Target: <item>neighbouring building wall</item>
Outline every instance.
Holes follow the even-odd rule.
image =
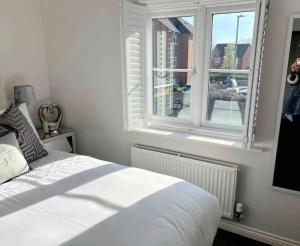
[[[240,68],[243,69],[249,69],[251,61],[252,45],[250,45],[247,49],[243,57],[240,62],[241,62]]]
[[[86,154],[123,164],[130,164],[130,146],[137,143],[177,150],[203,156],[216,158],[231,162],[240,163],[241,170],[238,182],[238,190],[237,199],[245,204],[245,216],[241,223],[276,234],[300,241],[299,229],[300,225],[300,197],[276,191],[271,188],[271,152],[250,152],[202,143],[175,140],[167,137],[135,133],[124,132],[123,125],[122,84],[120,36],[120,13],[118,0],[42,0],[42,11],[44,19],[50,86],[50,92],[54,101],[62,104],[65,114],[64,122],[66,126],[74,128],[77,133],[79,150],[81,154]],[[263,82],[261,94],[258,119],[257,140],[260,145],[267,147],[273,146],[282,74],[289,15],[300,10],[300,6],[297,0],[272,0],[270,18],[267,37],[263,73]]]
[[[36,93],[38,103],[37,106],[41,103],[47,101],[49,97],[49,87],[44,40],[41,17],[40,0],[1,0],[0,3],[0,108],[4,108],[8,102],[13,102],[13,86],[17,85],[28,84],[33,85]],[[38,123],[37,113],[33,113],[35,123]]]

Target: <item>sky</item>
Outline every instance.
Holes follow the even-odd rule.
[[[255,12],[238,12],[240,13],[215,14],[213,17],[213,32],[212,36],[214,45],[218,43],[235,43],[236,34],[237,18],[238,15],[242,14],[244,17],[240,18],[239,31],[238,39],[239,43],[247,41],[248,42],[252,42],[253,29],[255,17]],[[181,17],[186,21],[192,25],[194,25],[194,16],[189,16],[187,17]]]

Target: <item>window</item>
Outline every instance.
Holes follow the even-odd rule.
[[[170,38],[171,44],[173,45],[177,45],[177,32],[172,32],[172,34]]]
[[[153,95],[153,115],[163,117],[183,118],[190,119],[190,98],[192,83],[192,77],[191,75],[193,59],[193,30],[194,16],[179,16],[181,17],[159,18],[152,19],[152,44],[153,64],[152,73]]]
[[[204,127],[219,129],[227,129],[238,132],[243,132],[246,109],[250,69],[253,65],[253,54],[252,50],[255,16],[255,8],[251,7],[249,11],[221,10],[208,9],[206,23],[202,23],[198,26],[208,29],[204,51],[194,49],[194,35],[200,30],[194,29],[195,21],[195,15],[177,16],[158,18],[152,17],[148,25],[152,24],[152,83],[153,87],[152,94],[152,112],[148,112],[149,118],[165,124],[174,123],[186,125],[187,121],[181,120],[189,120],[190,124],[199,128]],[[205,53],[205,50],[210,50],[209,56],[204,57],[204,63],[208,64],[208,69],[200,74],[192,74],[193,67],[200,71],[199,64],[194,64],[193,58],[198,55],[197,52]],[[198,91],[193,88],[193,83],[197,84]],[[201,41],[196,44],[200,46]],[[174,41],[176,36],[176,46]],[[196,100],[191,100],[192,96]]]
[[[249,128],[255,126],[255,117],[257,106],[257,95],[259,90],[262,54],[265,32],[265,24],[268,6],[267,0],[253,0],[246,3],[236,1],[238,5],[226,4],[209,6],[193,3],[186,10],[179,6],[165,12],[155,5],[146,16],[146,7],[130,3],[124,0],[123,30],[126,67],[124,71],[126,75],[124,97],[126,129],[134,129],[148,125],[192,132],[213,136],[219,136],[238,139],[245,142],[254,130]]]
[[[204,95],[206,107],[204,111],[203,120],[207,125],[212,125],[234,129],[242,129],[245,122],[245,116],[248,93],[248,85],[251,84],[250,68],[253,66],[253,54],[252,50],[253,44],[253,34],[255,18],[255,11],[248,11],[244,12],[232,12],[211,14],[212,25],[210,26],[211,32],[210,42],[208,45],[210,50],[209,67],[205,78],[208,82],[207,96]]]

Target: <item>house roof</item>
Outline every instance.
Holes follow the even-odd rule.
[[[170,18],[162,18],[157,20],[168,29],[174,32],[180,33],[179,32],[179,31],[173,24],[169,19]]]
[[[182,19],[182,18],[173,17],[171,18],[164,18],[158,19],[158,21],[170,30],[174,32],[181,33],[191,34],[193,29],[193,26]]]
[[[237,56],[238,58],[242,58],[246,52],[249,46],[251,46],[250,42],[245,44],[238,44],[237,47]],[[218,49],[220,53],[220,57],[224,57],[225,53],[225,48],[227,47],[228,43],[220,43],[222,44],[217,44],[215,47],[215,49]]]

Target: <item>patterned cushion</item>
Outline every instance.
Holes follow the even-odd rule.
[[[15,105],[11,105],[8,110],[5,111],[0,117],[0,126],[10,131],[15,133],[20,147],[27,162],[30,163],[43,157],[48,155],[48,153],[43,147],[40,143],[32,128],[24,116],[20,111]]]
[[[33,123],[27,108],[26,103],[23,103],[19,105],[18,104],[18,108],[20,111],[24,116],[32,128],[35,134],[39,140],[39,141],[44,148],[45,148],[45,146],[41,139],[40,138]]]
[[[7,135],[9,132],[10,134],[10,131],[0,125],[0,137]]]

